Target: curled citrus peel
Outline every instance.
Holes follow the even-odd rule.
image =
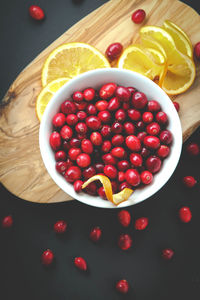
[[[118,205],[123,202],[127,200],[131,195],[133,192],[133,190],[128,188],[123,189],[122,191],[116,194],[113,194],[112,191],[112,186],[110,181],[108,177],[103,175],[95,175],[89,179],[85,182],[83,183],[82,188],[83,189],[87,187],[91,182],[98,180],[101,182],[104,188],[107,199],[113,203],[113,204]]]

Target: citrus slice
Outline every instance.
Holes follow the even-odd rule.
[[[166,53],[163,47],[155,40],[149,37],[148,38],[143,36],[141,36],[141,40],[142,44],[143,45],[147,48],[151,48],[159,51],[164,57],[166,60],[167,56]]]
[[[49,55],[44,64],[42,72],[42,85],[45,86],[52,81],[58,78],[65,77],[70,79],[84,72],[95,69],[100,68],[109,68],[110,64],[104,55],[98,50],[89,44],[75,42],[73,43],[63,44],[57,48]]]
[[[36,105],[36,113],[39,120],[41,121],[44,111],[48,103],[52,97],[65,83],[69,81],[69,78],[60,78],[51,82],[45,87],[43,88],[37,98]]]
[[[101,175],[94,175],[85,182],[83,183],[82,188],[83,189],[87,187],[91,182],[98,180],[101,182],[104,188],[107,199],[113,203],[113,204],[118,205],[123,202],[127,200],[133,192],[133,190],[128,188],[123,189],[122,191],[116,194],[113,194],[112,191],[112,186],[110,180],[107,176]]]
[[[189,38],[186,34],[182,29],[172,22],[168,20],[166,20],[163,24],[164,29],[171,35],[174,40],[176,47],[180,52],[184,54],[189,56],[191,58],[193,57],[193,53],[192,46],[191,42]]]

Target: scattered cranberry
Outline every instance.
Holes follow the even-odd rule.
[[[178,113],[180,109],[180,107],[179,103],[174,101],[173,103],[175,108],[177,111]]]
[[[197,182],[195,178],[191,176],[185,176],[183,179],[183,181],[184,185],[190,188],[194,187],[195,186]]]
[[[200,59],[200,42],[199,42],[195,44],[194,49],[194,53],[197,59]]]
[[[180,208],[179,213],[179,217],[182,222],[187,223],[191,221],[192,215],[190,208],[185,206],[185,207]]]
[[[171,260],[174,255],[174,251],[172,249],[168,248],[164,249],[162,251],[162,257],[166,260]]]
[[[148,218],[144,217],[140,217],[142,218],[138,218],[135,222],[135,225],[134,226],[136,230],[143,230],[147,227],[148,223]]]
[[[128,250],[132,245],[132,239],[129,234],[121,234],[119,237],[118,242],[118,246],[123,250]]]
[[[99,96],[103,99],[107,99],[113,96],[117,87],[118,86],[114,83],[108,83],[104,85],[103,85],[100,90],[99,92]]]
[[[87,264],[85,260],[86,259],[84,259],[81,257],[77,257],[74,259],[74,263],[77,268],[81,270],[86,271],[87,269]]]
[[[122,226],[124,227],[128,227],[131,221],[131,217],[130,213],[126,210],[121,210],[118,214],[118,219]]]
[[[50,249],[46,249],[48,250],[45,250],[42,254],[41,258],[42,262],[45,266],[47,266],[51,265],[54,259],[54,255],[52,251]]]
[[[109,59],[110,60],[112,61],[118,58],[121,54],[123,50],[123,47],[121,43],[112,43],[111,46],[110,44],[106,50],[106,55]]]
[[[139,9],[135,11],[132,15],[132,21],[137,24],[141,24],[144,20],[146,16],[146,14],[144,10],[143,9]]]
[[[83,93],[84,100],[88,101],[88,102],[92,101],[95,97],[95,90],[92,88],[88,88],[84,90]]]
[[[91,230],[90,235],[90,239],[94,242],[98,242],[100,240],[102,233],[101,229],[99,228],[101,227],[95,227]]]
[[[63,220],[59,220],[61,221],[57,221],[54,225],[54,231],[59,234],[61,234],[65,232],[67,228],[67,223]]]
[[[44,12],[42,8],[36,5],[31,5],[29,8],[29,13],[32,18],[36,20],[42,20],[46,17],[45,16]]]
[[[138,186],[140,183],[140,176],[137,170],[135,169],[128,169],[125,174],[126,181],[131,185],[134,186]]]
[[[129,288],[129,282],[128,284],[127,280],[123,279],[121,280],[116,283],[116,287],[117,291],[118,291],[123,294],[126,294],[128,292]]]
[[[9,215],[5,217],[2,219],[2,227],[4,228],[8,228],[12,227],[13,223],[13,219],[11,215]]]
[[[151,172],[147,171],[143,171],[140,175],[142,183],[146,184],[144,185],[150,184],[153,180],[153,176]]]
[[[79,193],[80,191],[81,193],[82,189],[83,181],[81,180],[76,180],[73,185],[74,187],[75,192]]]
[[[84,100],[84,96],[82,92],[78,91],[74,92],[72,97],[75,102],[79,103],[83,101]]]
[[[161,162],[160,158],[159,158],[156,156],[149,156],[146,161],[146,164],[147,170],[154,174],[155,173],[156,173],[160,170],[162,162]]]
[[[187,146],[186,150],[189,155],[194,156],[198,156],[200,152],[200,147],[195,143],[191,143]]]

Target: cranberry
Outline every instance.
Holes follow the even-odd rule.
[[[135,92],[132,97],[132,104],[134,108],[139,109],[143,109],[146,105],[148,101],[147,102],[147,98],[145,94],[141,92]]]
[[[88,88],[83,91],[83,96],[85,100],[89,102],[90,101],[92,101],[95,97],[95,90],[92,88]]]
[[[97,110],[95,106],[96,105],[90,104],[89,104],[86,109],[86,111],[89,115],[93,115],[97,114]]]
[[[146,164],[147,170],[151,172],[152,173],[156,173],[160,170],[162,162],[161,164],[161,162],[160,158],[159,158],[156,156],[149,156],[146,161]]]
[[[112,97],[108,103],[108,107],[106,108],[110,111],[114,111],[117,110],[120,106],[120,102],[118,98],[117,97],[113,97],[113,99]]]
[[[135,222],[135,225],[134,226],[136,230],[143,230],[147,227],[148,223],[148,218],[144,217],[140,217],[142,218],[138,218]]]
[[[83,170],[83,173],[82,173],[85,180],[89,179],[90,178],[96,174],[96,171],[94,167],[92,166],[90,166]]]
[[[146,185],[151,183],[153,180],[153,176],[151,172],[147,171],[143,171],[140,175],[140,176],[142,183]]]
[[[128,280],[123,279],[121,280],[116,283],[116,287],[117,291],[118,291],[123,294],[126,294],[127,293],[129,289],[129,285],[127,281]]]
[[[119,146],[123,144],[124,142],[124,137],[121,135],[118,134],[113,136],[111,141],[114,146]]]
[[[71,148],[68,153],[69,158],[73,161],[75,161],[80,153],[81,153],[81,149],[79,148]]]
[[[132,123],[128,122],[127,122],[125,123],[124,124],[124,129],[127,135],[133,135],[135,132],[135,127]]]
[[[90,134],[90,139],[92,143],[96,146],[100,146],[102,143],[103,142],[101,134],[98,132],[92,132],[91,136]]]
[[[109,111],[105,110],[106,111],[101,111],[98,113],[98,117],[102,123],[109,123],[111,119],[111,115]]]
[[[115,157],[111,154],[109,153],[108,153],[104,155],[103,154],[102,158],[105,164],[107,164],[116,165],[117,161]]]
[[[75,192],[78,193],[82,191],[82,189],[83,181],[81,180],[76,180],[73,185],[74,187]]]
[[[158,149],[160,146],[160,141],[158,137],[154,136],[146,136],[143,141],[144,144],[147,148],[152,149]]]
[[[72,138],[69,143],[71,144],[69,145],[73,148],[79,148],[81,144],[81,141],[80,140],[76,138]]]
[[[83,101],[84,97],[83,93],[79,91],[77,91],[73,93],[72,97],[74,101],[79,103]]]
[[[143,22],[146,16],[146,14],[144,10],[143,9],[139,9],[137,10],[133,13],[131,19],[132,17],[132,21],[137,24],[139,24]]]
[[[87,115],[86,112],[82,111],[78,111],[77,114],[78,120],[82,121],[86,119]]]
[[[59,149],[61,146],[61,137],[59,133],[55,131],[51,133],[49,141],[52,149],[55,151]]]
[[[71,166],[66,172],[64,175],[65,179],[69,182],[72,183],[77,180],[81,178],[81,171],[79,167],[75,166]]]
[[[111,153],[114,157],[119,158],[123,158],[125,153],[125,150],[121,147],[116,147],[112,149]]]
[[[96,196],[97,194],[97,186],[95,182],[91,182],[85,189],[85,191],[89,194],[93,196]]]
[[[78,118],[77,115],[73,114],[68,114],[70,115],[67,115],[66,119],[66,123],[71,126],[73,126],[78,122]]]
[[[161,145],[157,151],[157,155],[161,158],[166,158],[168,156],[170,152],[170,148],[169,147],[165,145]]]
[[[73,133],[72,129],[67,125],[64,125],[61,129],[60,133],[61,137],[65,140],[68,140],[72,137]]]
[[[126,210],[121,210],[118,214],[118,219],[120,223],[123,227],[128,227],[131,221],[131,217],[130,213]]]
[[[131,153],[130,156],[130,160],[131,164],[135,167],[139,167],[142,166],[143,160],[141,155],[137,153]]]
[[[124,122],[126,118],[126,114],[124,110],[122,109],[120,109],[116,111],[115,115],[115,119],[120,122]]]
[[[200,147],[195,143],[190,143],[187,147],[186,149],[187,153],[191,155],[191,156],[195,156],[199,155],[200,151]]]
[[[104,165],[105,164],[100,163],[96,163],[94,166],[95,169],[97,173],[103,173]]]
[[[89,155],[85,153],[80,153],[82,154],[79,154],[76,160],[77,163],[79,167],[83,168],[88,167],[91,163],[91,159]]]
[[[66,170],[70,168],[72,165],[73,167],[73,162],[68,158],[65,163],[66,163]]]
[[[68,164],[66,162],[62,161],[58,161],[57,163],[56,161],[56,171],[60,173],[65,173],[63,172],[67,171],[68,167]]]
[[[108,106],[108,102],[105,100],[101,100],[97,102],[96,101],[95,107],[96,105],[96,109],[99,111],[103,111],[106,110]]]
[[[180,109],[180,107],[179,103],[174,101],[173,103],[175,108],[178,113]]]
[[[62,113],[56,113],[58,114],[54,115],[52,122],[53,126],[57,128],[62,127],[65,123],[65,115]]]
[[[194,49],[194,53],[197,59],[200,59],[200,42],[199,42],[195,44]]]
[[[148,148],[143,147],[141,150],[140,155],[141,153],[142,157],[147,158],[150,154],[150,150],[146,149]]]
[[[118,58],[121,54],[123,50],[123,47],[121,43],[114,43],[110,44],[106,50],[105,55],[106,53],[106,56],[110,59],[108,60],[112,61]]]
[[[81,148],[84,153],[91,154],[93,151],[93,146],[92,142],[88,139],[83,139],[81,142]]]
[[[129,167],[130,166],[128,161],[126,160],[121,160],[123,161],[119,161],[117,164],[117,168],[118,166],[119,171],[126,171]]]
[[[121,171],[119,171],[118,174],[118,181],[120,182],[124,182],[125,180],[125,173]]]
[[[129,184],[125,181],[126,182],[122,182],[119,186],[119,190],[121,191],[125,189],[126,188],[132,188],[130,184]]]
[[[125,174],[126,181],[131,185],[134,186],[138,186],[140,183],[140,176],[137,170],[133,169],[128,169]]]
[[[54,231],[59,234],[61,234],[65,232],[67,228],[67,224],[64,220],[61,220],[57,221],[54,225]]]
[[[137,134],[137,138],[141,141],[139,142],[143,142],[144,139],[147,135],[147,133],[143,131],[144,132],[140,132]]]
[[[87,264],[85,260],[86,259],[84,259],[81,257],[77,257],[74,259],[74,263],[77,268],[81,270],[86,271],[87,269]]]
[[[79,139],[81,141],[86,138],[86,134],[80,133],[77,134],[77,139]]]
[[[162,257],[166,260],[171,260],[174,255],[174,251],[172,249],[168,248],[164,249],[162,251]]]
[[[29,8],[29,13],[32,18],[36,20],[42,20],[46,17],[45,16],[44,12],[42,8],[36,5],[31,5]]]
[[[79,122],[75,127],[76,132],[80,134],[84,134],[83,135],[87,133],[87,129],[88,129],[86,124],[83,122]]]
[[[158,112],[161,108],[159,103],[155,100],[149,100],[147,106],[148,104],[148,110],[151,112]]]
[[[100,128],[101,124],[101,123],[98,117],[96,116],[89,116],[86,120],[86,124],[90,129],[94,130],[98,130]]]
[[[53,252],[49,249],[48,249],[46,250],[42,253],[42,254],[41,258],[42,262],[45,266],[47,266],[51,264],[52,264],[54,257],[54,256]]]
[[[9,216],[6,216],[3,218],[1,223],[3,228],[8,228],[12,227],[13,223],[13,219],[11,215],[7,215]]]
[[[72,146],[71,144],[71,140],[69,141],[64,140],[62,144],[62,147],[64,151],[68,151]]]
[[[128,111],[128,115],[129,117],[132,121],[136,121],[140,120],[141,116],[141,114],[138,110],[134,109],[129,109]]]
[[[77,103],[75,101],[75,105],[78,110],[81,111],[85,110],[88,104],[86,101],[81,101],[83,102]]]
[[[145,126],[144,122],[143,121],[139,121],[136,123],[136,127],[140,130],[143,130]]]
[[[102,152],[107,153],[109,152],[112,146],[111,142],[107,140],[108,141],[104,141],[101,147]]]
[[[117,169],[112,165],[106,165],[104,168],[104,174],[110,178],[113,179],[117,177]]]
[[[98,189],[98,194],[102,199],[106,200],[107,199],[104,188],[103,186]]]
[[[72,114],[76,112],[77,109],[75,104],[71,101],[69,100],[64,101],[61,105],[61,110],[63,113],[69,115],[67,114]]]
[[[161,132],[159,137],[161,142],[164,144],[168,145],[171,144],[173,137],[172,138],[172,134],[169,130],[165,130]]]
[[[191,221],[192,215],[190,208],[185,206],[186,207],[181,207],[179,211],[179,217],[182,222],[187,223]]]
[[[117,87],[118,86],[114,83],[108,83],[104,85],[103,85],[100,90],[99,92],[99,96],[103,99],[108,99],[113,96]]]
[[[148,123],[148,124],[152,122],[153,118],[153,114],[150,112],[144,112],[142,116],[143,122]]]
[[[132,245],[132,239],[129,234],[121,234],[119,237],[118,242],[118,246],[123,250],[128,250]]]
[[[184,185],[190,188],[194,187],[195,186],[197,182],[195,178],[191,176],[185,176],[183,179],[183,181]]]
[[[117,122],[114,122],[112,125],[111,130],[112,132],[118,134],[122,132],[123,131],[123,127],[121,123]]]
[[[158,123],[154,122],[149,124],[148,124],[146,128],[147,133],[150,135],[158,135],[160,131],[160,125]]]
[[[67,159],[67,157],[66,153],[62,150],[61,150],[55,153],[55,160],[58,161],[63,161]]]
[[[108,125],[103,125],[101,129],[101,133],[104,138],[105,136],[105,138],[110,136],[111,132],[111,127]]]
[[[124,102],[128,102],[130,98],[131,94],[127,88],[122,86],[118,86],[115,91],[115,95],[120,101]]]
[[[134,135],[131,135],[127,136],[125,141],[128,148],[133,151],[136,152],[140,151],[141,147],[141,143],[139,139],[135,136]]]
[[[157,113],[156,116],[156,120],[159,124],[163,125],[167,125],[168,123],[168,117],[166,113],[162,111],[161,111]]]
[[[101,229],[99,228],[101,227],[96,227],[92,228],[92,229],[90,233],[90,239],[94,242],[98,242],[100,240],[102,233]]]
[[[132,94],[136,92],[136,88],[132,87],[127,87],[127,88],[129,91],[132,97]]]
[[[126,111],[130,108],[130,103],[128,102],[123,102],[122,105],[123,110]]]

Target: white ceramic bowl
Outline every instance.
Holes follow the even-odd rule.
[[[165,159],[160,172],[154,176],[153,182],[149,185],[141,189],[136,190],[127,201],[121,203],[118,207],[126,207],[140,202],[147,199],[158,191],[166,183],[173,173],[178,163],[181,152],[182,144],[182,131],[179,117],[175,109],[173,104],[169,98],[161,88],[149,79],[135,72],[114,68],[108,69],[98,69],[84,73],[71,80],[62,87],[51,99],[44,113],[40,127],[39,138],[40,149],[43,161],[49,174],[58,186],[65,192],[74,198],[86,204],[103,208],[117,208],[111,202],[104,200],[97,196],[91,196],[83,192],[78,194],[74,190],[73,185],[67,182],[55,169],[55,164],[54,153],[51,148],[49,142],[49,138],[52,131],[52,119],[56,112],[58,112],[62,102],[70,97],[75,90],[82,90],[88,87],[98,88],[104,84],[110,82],[114,82],[120,85],[127,86],[133,86],[146,94],[149,100],[152,99],[156,100],[160,103],[162,110],[166,112],[169,118],[169,122],[168,129],[173,133],[173,143],[171,147],[171,151],[169,157]]]

